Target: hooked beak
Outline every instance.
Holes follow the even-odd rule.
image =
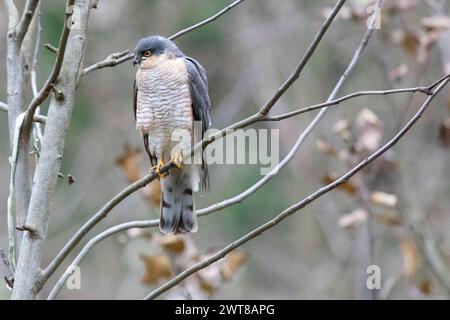
[[[133,61],[133,65],[136,65],[140,63],[139,60],[139,58],[136,54]]]

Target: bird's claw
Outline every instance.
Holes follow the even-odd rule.
[[[171,161],[179,170],[183,165],[183,156],[181,152],[178,152],[174,154],[171,160]]]
[[[159,179],[165,179],[163,178],[167,177],[168,173],[163,173],[162,174],[161,169],[164,165],[164,162],[160,160],[156,166],[151,167],[150,172],[150,174],[158,173],[157,174],[159,177]]]

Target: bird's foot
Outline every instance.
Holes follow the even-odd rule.
[[[165,165],[163,161],[161,159],[156,166],[155,166],[150,169],[150,174],[157,173],[160,179],[165,179],[163,178],[167,177],[168,173],[163,173],[161,172],[161,168]]]
[[[183,156],[181,152],[176,152],[173,156],[171,160],[171,161],[179,170],[183,165]]]

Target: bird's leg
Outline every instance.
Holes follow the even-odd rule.
[[[165,179],[163,178],[167,177],[168,173],[161,173],[161,168],[165,165],[163,161],[161,160],[159,160],[157,165],[152,167],[151,166],[150,173],[152,174],[156,172],[158,175],[160,179]]]
[[[178,152],[175,152],[171,160],[171,161],[176,167],[180,169],[183,165],[183,156],[181,152],[180,151],[176,151]]]

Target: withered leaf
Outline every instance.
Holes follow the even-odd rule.
[[[328,155],[336,156],[337,152],[325,139],[321,138],[316,141],[316,148],[321,152]]]
[[[122,168],[125,174],[128,181],[133,182],[140,178],[141,174],[139,166],[139,162],[141,157],[141,153],[139,149],[135,149],[130,147],[131,146],[126,145],[123,152],[116,161],[116,164]]]
[[[350,181],[344,183],[339,185],[336,189],[342,191],[351,195],[355,195],[358,190],[357,186],[352,182]],[[326,175],[322,180],[322,181],[324,184],[328,184],[332,183],[338,179],[338,177],[337,176],[333,174],[334,175]]]
[[[439,133],[439,140],[442,146],[447,148],[450,147],[450,117],[443,120],[443,121],[440,126]]]
[[[378,221],[383,224],[393,226],[397,226],[402,224],[402,221],[400,213],[396,210],[392,209],[388,209],[386,210],[381,212],[376,215]]]
[[[428,32],[441,32],[450,29],[450,17],[446,16],[433,16],[429,17],[423,17],[421,20],[421,24],[425,29]]]
[[[171,252],[177,253],[181,253],[185,248],[185,240],[184,236],[180,235],[168,235],[158,238],[158,242],[162,245],[163,248]]]
[[[409,66],[407,64],[403,63],[404,64],[401,64],[397,67],[393,69],[389,72],[389,77],[391,81],[401,81],[405,76],[409,74],[410,70]]]
[[[346,214],[343,215],[339,218],[337,223],[339,228],[348,228],[357,226],[362,224],[366,222],[368,217],[368,216],[367,212],[363,209],[356,209],[350,213]]]
[[[383,134],[383,130],[384,126],[382,121],[378,117],[375,113],[366,108],[359,112],[356,118],[355,123],[357,129],[359,134],[358,138],[358,142],[366,149],[370,151],[375,151],[379,145],[381,141]]]
[[[145,263],[146,274],[142,277],[142,282],[146,284],[157,284],[161,281],[172,276],[173,272],[172,266],[170,260],[167,256],[162,255],[156,256],[147,256],[143,255],[139,258]]]
[[[397,197],[396,195],[383,192],[379,191],[373,191],[370,195],[370,201],[373,205],[383,207],[392,208],[396,206],[397,202]]]
[[[229,281],[232,277],[237,271],[240,268],[244,265],[248,258],[247,254],[244,253],[239,251],[232,251],[232,252],[228,254],[222,267],[220,273],[222,277],[225,281]]]
[[[410,277],[417,273],[421,265],[421,257],[419,252],[415,244],[412,239],[408,238],[401,239],[400,247],[402,254],[403,260],[403,264],[402,273],[406,276]]]

